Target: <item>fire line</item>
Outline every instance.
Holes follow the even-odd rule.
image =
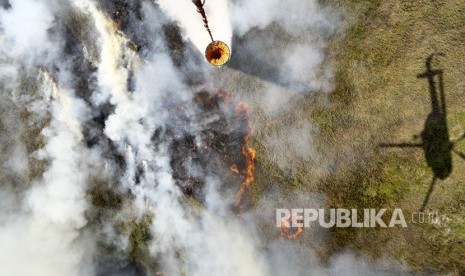
[[[254,183],[255,159],[256,155],[256,151],[249,146],[249,141],[252,135],[252,130],[250,124],[251,123],[247,123],[247,133],[243,139],[242,154],[246,159],[245,178],[240,187],[235,197],[233,205],[236,210],[241,209],[243,202],[245,192],[249,190],[251,185]],[[244,103],[239,103],[236,112],[240,118],[248,118],[249,116],[248,106]]]

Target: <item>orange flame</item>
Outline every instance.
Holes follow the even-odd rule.
[[[303,227],[291,227],[291,218],[287,219],[284,219],[282,220],[280,228],[281,232],[281,237],[283,238],[287,238],[292,240],[296,239],[299,235],[301,235],[303,231]],[[297,217],[297,221],[301,223],[303,222],[303,218],[301,217]]]
[[[248,106],[244,103],[240,102],[237,107],[236,112],[239,118],[247,122],[247,133],[243,139],[242,153],[246,160],[245,178],[240,187],[235,197],[233,205],[235,209],[240,208],[244,197],[245,192],[250,189],[250,187],[254,182],[255,161],[256,153],[254,149],[249,146],[249,140],[252,135],[252,129],[248,121],[248,114],[249,116]]]
[[[231,172],[236,173],[234,174],[239,174],[239,172],[238,168],[236,164],[233,164],[230,168]]]

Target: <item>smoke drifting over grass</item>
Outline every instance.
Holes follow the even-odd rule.
[[[245,213],[243,218],[237,218],[230,209],[235,190],[224,183],[230,169],[224,166],[223,137],[237,132],[239,144],[244,134],[227,104],[230,99],[224,96],[216,103],[208,92],[215,85],[201,81],[214,75],[201,59],[202,54],[192,50],[190,42],[202,52],[210,40],[191,1],[141,1],[114,3],[104,1],[78,0],[60,1],[14,0],[0,10],[0,83],[6,100],[0,103],[2,112],[0,140],[2,144],[0,204],[0,275],[152,275],[160,271],[170,275],[281,275],[286,271],[304,271],[304,264],[288,262],[297,246],[283,241],[284,246],[270,247],[261,238],[255,223],[262,215]],[[330,87],[330,77],[310,71],[326,72],[323,40],[318,37],[299,44],[309,31],[327,23],[314,1],[283,6],[282,1],[210,1],[205,6],[215,38],[231,44],[233,30],[240,36],[246,36],[256,28],[265,29],[280,20],[279,26],[292,35],[291,44],[279,45],[271,58],[280,62],[273,80],[298,94]],[[179,23],[184,35],[180,63],[175,62],[166,29],[172,25],[172,20]],[[287,137],[289,144],[298,145],[293,151],[297,155],[302,147],[307,153],[300,158],[309,159],[313,148],[293,143],[312,128],[305,122]],[[181,163],[189,178],[199,185],[200,192],[189,195],[179,181],[176,162]],[[192,150],[178,161],[173,149],[180,140]],[[331,275],[331,270],[320,267],[315,260],[308,269]],[[228,133],[214,133],[211,125],[226,126]],[[269,138],[270,145],[284,138],[278,134]],[[291,248],[288,256],[275,248]],[[258,36],[254,45],[261,45],[262,36]],[[287,11],[291,17],[283,17],[280,11]],[[210,108],[200,108],[199,101]],[[358,260],[350,260],[351,264],[358,265]],[[372,268],[363,267],[362,274]]]

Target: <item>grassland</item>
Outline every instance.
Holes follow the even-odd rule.
[[[433,1],[360,1],[330,0],[332,4],[343,10],[347,17],[344,23],[347,28],[345,34],[334,41],[329,52],[334,54],[336,73],[336,88],[331,95],[316,95],[296,104],[301,112],[297,115],[291,115],[296,109],[267,123],[264,133],[292,121],[298,121],[299,117],[311,118],[319,130],[314,140],[320,156],[317,163],[298,160],[290,172],[285,172],[272,162],[262,143],[263,136],[258,135],[255,144],[259,153],[256,191],[259,195],[270,182],[286,191],[316,191],[326,195],[326,206],[346,208],[402,208],[409,222],[412,213],[420,209],[430,188],[433,176],[421,148],[379,148],[380,143],[420,143],[419,138],[431,109],[428,82],[416,76],[426,70],[425,63],[429,54],[442,52],[446,55],[433,60],[432,67],[444,71],[444,88],[447,105],[447,123],[451,140],[460,137],[465,130],[465,24],[465,0]],[[412,271],[465,273],[465,160],[452,153],[453,170],[446,179],[437,181],[430,194],[426,210],[437,210],[443,217],[434,223],[410,224],[408,228],[382,229],[333,229],[329,246],[321,252],[323,256],[328,256],[337,251],[348,248],[372,257],[387,257],[405,262]],[[456,150],[465,152],[465,141],[456,144]]]

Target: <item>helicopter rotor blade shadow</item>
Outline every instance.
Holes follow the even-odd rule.
[[[379,147],[386,148],[392,147],[403,148],[422,148],[423,146],[423,144],[407,143],[383,143],[379,144]]]
[[[465,154],[454,149],[451,150],[455,153],[464,160],[465,160]]]
[[[430,196],[432,193],[434,189],[435,183],[436,185],[437,178],[438,177],[434,176],[431,183],[430,187],[423,202],[422,206],[420,210],[420,212],[423,212],[426,207],[426,206],[428,203]]]
[[[458,138],[456,139],[451,143],[455,144],[460,142],[465,139],[465,133],[464,133]]]

